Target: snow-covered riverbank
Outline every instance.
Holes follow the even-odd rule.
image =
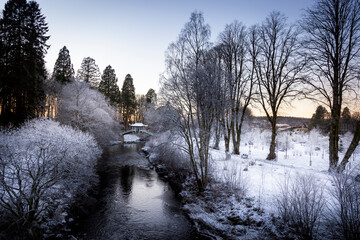
[[[328,172],[328,155],[327,138],[318,133],[281,133],[278,141],[277,161],[265,161],[268,151],[266,140],[266,132],[255,132],[260,135],[254,137],[254,133],[245,134],[240,155],[231,155],[230,160],[225,157],[224,145],[220,146],[220,150],[211,149],[211,181],[205,191],[200,193],[196,190],[196,182],[187,173],[187,178],[182,183],[182,190],[180,194],[182,198],[183,208],[194,223],[200,232],[226,239],[282,239],[288,237],[297,237],[294,232],[289,230],[287,226],[281,226],[279,204],[285,193],[289,195],[293,188],[297,186],[302,179],[306,179],[306,186],[317,188],[314,201],[321,205],[321,209],[324,213],[334,208],[334,192],[336,192],[333,175]],[[329,239],[329,233],[323,215],[319,213],[317,227],[314,231],[316,239]],[[149,154],[150,160],[156,164],[166,165],[166,159],[161,159],[161,155],[156,150],[156,140],[145,147]],[[356,171],[359,161],[356,152],[349,165],[352,171]],[[172,169],[167,173],[170,178],[181,173]],[[343,139],[345,145],[347,140],[346,135]],[[286,186],[289,192],[283,192]],[[187,164],[185,158],[183,164]],[[308,204],[304,201],[304,205]]]

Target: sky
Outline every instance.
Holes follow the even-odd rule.
[[[170,43],[175,41],[184,25],[188,20],[192,11],[202,11],[206,23],[210,24],[212,35],[211,41],[216,42],[218,34],[224,29],[225,25],[237,20],[248,26],[262,22],[272,10],[277,10],[287,15],[289,23],[294,23],[300,18],[306,8],[311,7],[313,0],[197,0],[50,0],[36,0],[41,8],[49,27],[49,41],[50,47],[45,58],[48,71],[52,71],[60,49],[65,46],[69,49],[72,62],[76,73],[79,68],[83,59],[90,56],[94,58],[102,74],[106,66],[110,65],[115,69],[120,89],[127,73],[133,77],[136,94],[145,94],[152,87],[157,93],[159,89],[159,75],[165,71],[165,52]],[[284,110],[279,114],[288,115],[310,117],[315,110],[316,105],[312,104],[308,101],[293,103],[293,108]],[[0,0],[0,8],[3,9],[6,1]]]

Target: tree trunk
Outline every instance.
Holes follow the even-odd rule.
[[[337,168],[337,171],[340,172],[344,171],[345,168],[347,163],[348,163],[351,156],[357,147],[359,143],[360,139],[360,121],[358,121],[357,124],[355,132],[352,140],[349,146],[343,159],[340,164]]]
[[[339,127],[340,109],[339,111],[340,106],[336,104],[335,106],[335,103],[332,111],[331,114],[330,132],[329,139],[329,171],[331,171],[335,170],[339,161],[338,150],[339,152]]]
[[[233,147],[233,153],[239,155],[240,153],[240,146],[241,132],[242,122],[238,127],[234,126],[232,130]]]
[[[269,153],[266,159],[269,160],[276,160],[276,155],[275,151],[276,147],[276,134],[277,136],[276,129],[276,120],[272,120],[274,121],[271,123],[272,130],[271,141],[269,151]]]
[[[219,149],[219,145],[221,136],[221,125],[219,121],[216,121],[215,128],[215,142],[213,148],[218,150]]]
[[[227,125],[225,128],[224,140],[225,142],[225,152],[230,152],[230,142],[231,134],[231,130]]]

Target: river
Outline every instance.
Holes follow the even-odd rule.
[[[78,238],[99,240],[104,239],[190,239],[196,238],[194,229],[180,209],[180,203],[169,185],[160,179],[155,171],[149,168],[147,159],[140,152],[141,144],[126,144],[124,145],[114,145],[105,150],[103,156],[98,165],[98,169],[100,180],[100,192],[96,200],[94,211],[90,212],[86,218],[80,221],[78,228]]]

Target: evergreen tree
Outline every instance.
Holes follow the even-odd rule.
[[[90,83],[90,86],[94,88],[97,88],[99,84],[100,80],[100,72],[98,67],[94,59],[90,57],[87,57],[83,59],[81,66],[77,73],[77,77],[80,81],[84,81]]]
[[[345,107],[342,112],[341,114],[341,118],[345,120],[349,120],[351,119],[351,115],[350,111],[348,107]]]
[[[71,62],[69,51],[66,47],[65,45],[60,51],[54,67],[53,74],[53,79],[63,84],[68,83],[69,83],[74,76],[74,71],[73,66]]]
[[[313,114],[309,124],[309,129],[311,130],[315,128],[318,128],[324,132],[327,132],[329,129],[329,115],[330,115],[326,108],[320,105],[316,108],[316,110],[314,114]]]
[[[157,96],[154,89],[150,88],[146,94],[145,97],[146,95],[146,102],[149,103],[153,103],[153,105],[156,101]]]
[[[18,125],[28,119],[35,117],[43,110],[45,95],[43,89],[43,85],[46,75],[44,56],[49,46],[45,42],[50,38],[46,35],[48,31],[48,27],[37,3],[33,1],[28,2],[25,0],[9,0],[5,5],[0,22],[0,92],[1,114],[1,123],[6,125],[10,123]]]
[[[121,92],[122,92],[122,106],[124,121],[125,129],[128,129],[129,122],[132,114],[134,114],[136,109],[136,104],[135,89],[133,83],[133,79],[130,74],[127,74],[124,81]]]
[[[356,126],[356,122],[352,121],[352,119],[350,111],[348,107],[345,107],[342,112],[341,114],[340,125],[340,131],[343,133],[349,131],[354,130]]]
[[[120,103],[120,91],[118,86],[117,83],[118,80],[115,73],[115,71],[110,65],[108,66],[107,66],[103,72],[99,86],[99,91],[110,101],[111,105],[115,106]]]

